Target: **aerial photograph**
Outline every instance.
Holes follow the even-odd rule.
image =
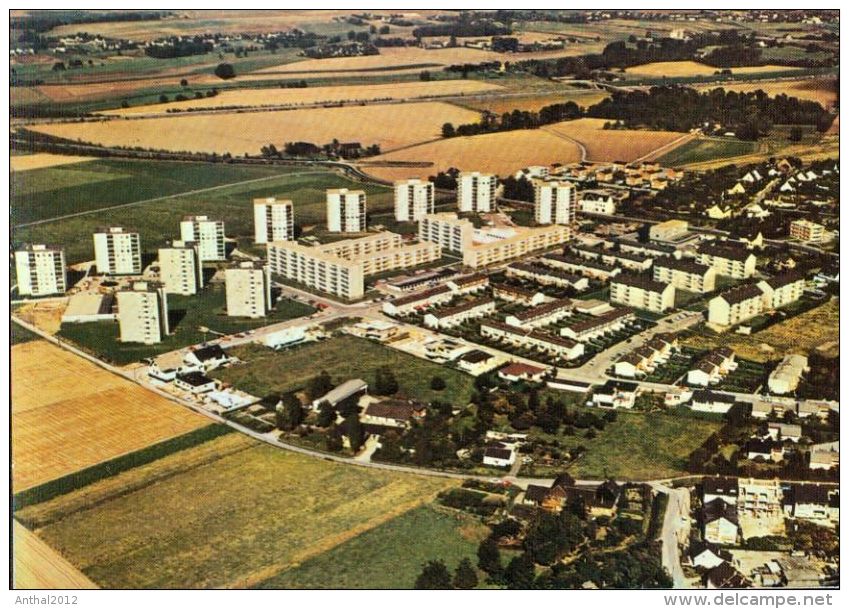
[[[14,603],[59,603],[107,595],[87,590],[571,590],[585,601],[590,591],[655,589],[656,606],[738,590],[791,594],[823,606],[840,587],[839,526],[839,104],[839,9],[431,9],[400,1],[394,9],[9,9],[9,226],[8,585]]]

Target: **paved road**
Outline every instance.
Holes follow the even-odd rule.
[[[673,588],[688,588],[681,564],[681,548],[688,545],[690,530],[690,491],[686,488],[673,489],[656,483],[651,485],[655,490],[668,496],[668,501],[660,536],[662,544],[662,565],[669,572],[673,579]]]

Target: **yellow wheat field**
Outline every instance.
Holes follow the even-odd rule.
[[[103,112],[108,115],[125,115],[159,113],[164,113],[172,109],[199,109],[244,106],[276,106],[384,100],[404,100],[438,96],[476,94],[502,90],[500,86],[479,81],[461,80],[445,80],[441,81],[393,83],[368,85],[336,86],[300,88],[277,88],[245,89],[221,92],[216,97],[161,104],[153,104]]]
[[[762,81],[747,82],[700,85],[693,88],[703,91],[721,88],[730,91],[745,92],[745,93],[762,90],[771,97],[781,94],[785,94],[791,97],[818,102],[825,108],[831,108],[837,100],[837,95],[833,79],[811,78],[807,79]]]
[[[657,62],[626,68],[625,72],[631,76],[651,78],[664,77],[680,77],[712,75],[722,69],[693,61],[675,61],[673,62]],[[735,67],[731,68],[732,74],[752,74],[774,72],[787,72],[800,69],[798,68],[774,65]]]
[[[23,171],[46,168],[95,160],[95,157],[90,157],[63,155],[44,153],[35,153],[37,154],[20,155],[10,156],[10,167],[11,171]]]
[[[279,148],[286,142],[303,141],[324,144],[336,139],[343,142],[358,141],[364,145],[379,144],[385,151],[439,137],[443,122],[463,123],[474,122],[479,119],[478,113],[446,103],[425,102],[420,103],[301,109],[297,110],[176,116],[83,123],[50,124],[33,126],[34,130],[66,138],[108,146],[126,146],[181,151],[229,153],[235,155],[258,154],[262,146],[273,143]]]
[[[152,443],[182,434],[208,424],[209,420],[60,348],[43,341],[34,341],[14,346],[11,352],[12,448],[12,476],[15,493],[119,455],[142,448]]]

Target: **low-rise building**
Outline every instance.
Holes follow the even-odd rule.
[[[203,373],[198,371],[193,372],[181,373],[176,374],[174,381],[174,385],[181,390],[197,395],[216,390],[216,381],[208,377]]]
[[[767,437],[768,437],[776,441],[789,441],[797,443],[799,442],[802,436],[802,425],[777,422],[770,422],[767,426]]]
[[[452,291],[455,295],[459,295],[479,292],[489,286],[489,278],[486,274],[476,273],[477,274],[466,275],[449,279],[446,284]]]
[[[697,247],[697,262],[702,265],[712,266],[718,275],[724,276],[736,279],[745,279],[754,275],[757,257],[744,247],[735,246],[709,241],[705,241]]]
[[[510,467],[516,462],[516,451],[513,447],[497,446],[490,446],[485,448],[483,458],[483,464],[496,467]]]
[[[581,274],[586,277],[605,281],[619,274],[621,269],[618,267],[591,260],[578,257],[573,255],[559,254],[545,254],[540,258],[540,262],[544,265],[569,272]]]
[[[569,299],[559,299],[536,306],[506,317],[505,322],[509,325],[526,329],[545,326],[556,322],[563,318],[572,314],[573,306],[573,302]]]
[[[791,222],[789,226],[789,234],[791,238],[806,242],[820,243],[824,240],[825,230],[824,226],[806,219],[799,219]]]
[[[382,309],[385,314],[393,316],[406,315],[415,311],[429,307],[444,304],[451,301],[454,297],[452,290],[447,285],[442,285],[431,289],[396,298],[383,304]]]
[[[368,392],[368,384],[364,381],[360,379],[350,379],[339,385],[324,395],[314,400],[311,405],[313,409],[318,410],[321,404],[326,402],[335,407],[342,401],[363,395]]]
[[[674,241],[687,234],[689,226],[688,222],[683,220],[672,219],[652,225],[649,230],[649,237],[652,241],[667,242]]]
[[[213,370],[229,363],[233,360],[224,350],[220,345],[206,345],[196,348],[192,348],[184,355],[183,360],[184,364],[189,368],[206,372]]]
[[[718,383],[730,372],[737,368],[735,357],[735,353],[729,347],[721,347],[710,352],[704,356],[688,371],[687,380],[688,384],[706,387]]]
[[[675,287],[670,284],[665,284],[654,280],[646,276],[627,274],[622,273],[610,280],[610,302],[647,310],[657,313],[661,313],[674,307],[675,297]]]
[[[482,336],[503,341],[516,346],[535,349],[541,352],[571,360],[583,356],[585,346],[581,343],[535,330],[512,326],[504,323],[487,320],[482,322],[480,330]]]
[[[594,317],[573,322],[561,328],[560,335],[577,341],[584,342],[611,332],[620,330],[636,318],[634,310],[627,307],[617,307]]]
[[[718,413],[725,414],[734,406],[736,400],[733,395],[707,390],[695,390],[693,394],[691,405],[691,409],[695,411]]]
[[[581,212],[608,215],[614,215],[617,210],[617,201],[609,192],[601,190],[586,190],[579,193],[579,208]]]
[[[702,481],[702,503],[705,505],[717,499],[721,500],[730,505],[737,505],[739,494],[739,486],[738,479],[734,477],[710,476],[705,476]]]
[[[742,514],[761,517],[775,517],[780,516],[782,509],[783,490],[779,479],[767,480],[749,479],[738,479],[739,492],[738,505],[738,511]]]
[[[809,456],[809,468],[813,470],[829,470],[833,468],[839,467],[839,441],[816,444],[811,446]]]
[[[632,382],[608,380],[605,384],[593,390],[593,402],[596,406],[629,409],[634,407],[638,390],[638,385]]]
[[[526,381],[535,382],[541,382],[548,373],[550,368],[535,366],[519,362],[512,362],[502,368],[498,371],[498,376],[504,380],[512,382]]]
[[[747,459],[769,461],[777,463],[783,460],[784,453],[781,444],[770,439],[755,438],[751,438],[742,446],[742,453],[745,454]]]
[[[529,290],[519,287],[507,284],[492,284],[492,290],[493,296],[497,299],[520,304],[527,306],[535,306],[546,302],[550,298],[541,292]]]
[[[553,285],[559,287],[572,287],[578,291],[586,290],[589,285],[587,278],[582,276],[540,264],[520,262],[514,262],[507,266],[506,273],[508,277],[529,279],[543,286]]]
[[[426,314],[424,318],[424,323],[427,327],[436,328],[450,328],[459,325],[469,319],[484,317],[496,311],[496,303],[494,299],[490,297],[485,297],[465,302],[456,306],[439,309]]]
[[[702,512],[703,535],[704,541],[720,545],[736,545],[740,533],[740,529],[737,508],[733,505],[719,499],[715,499],[703,505]]]
[[[672,257],[664,257],[654,261],[653,270],[653,277],[655,281],[671,284],[676,288],[692,292],[701,293],[712,292],[715,288],[716,271],[713,267],[699,264],[691,260],[683,259],[676,259]]]
[[[498,358],[494,355],[480,349],[474,349],[459,357],[455,362],[458,368],[474,376],[478,376],[494,368],[498,363]]]
[[[364,409],[360,419],[363,425],[369,427],[383,427],[404,429],[410,427],[413,421],[422,419],[426,412],[426,405],[405,400],[391,399],[383,399],[370,402]]]
[[[804,373],[809,370],[807,357],[796,354],[791,354],[784,357],[777,367],[772,372],[768,378],[768,388],[771,393],[781,395],[794,392],[798,386]]]

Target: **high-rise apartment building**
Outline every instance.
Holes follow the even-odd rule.
[[[120,341],[148,344],[155,344],[161,342],[163,338],[170,333],[167,302],[167,296],[162,285],[158,282],[140,281],[135,281],[129,287],[116,292],[120,333]]]
[[[401,222],[413,222],[421,220],[425,215],[434,213],[435,197],[435,188],[433,183],[426,180],[416,179],[396,181],[394,186],[395,192],[395,220]]]
[[[197,243],[201,262],[212,261],[221,261],[226,259],[225,238],[224,221],[215,220],[203,215],[201,216],[188,216],[183,219],[180,224],[181,240],[185,242],[192,242]]]
[[[327,227],[330,232],[360,233],[366,231],[366,193],[361,190],[350,190],[343,188],[341,189],[329,189],[326,194],[327,200]]]
[[[142,271],[140,238],[138,232],[127,232],[121,227],[113,226],[100,229],[93,234],[96,267],[99,273],[113,275],[140,275]]]
[[[457,179],[457,191],[458,211],[465,212],[485,213],[493,211],[496,206],[496,200],[497,176],[493,174],[483,174],[479,172],[461,172]]]
[[[273,197],[254,199],[253,203],[255,238],[255,244],[263,244],[274,241],[294,240],[294,224],[293,205],[291,200],[278,200]]]
[[[227,315],[231,316],[255,318],[264,317],[271,308],[271,284],[268,266],[261,262],[245,261],[225,270],[225,284]]]
[[[15,252],[15,262],[18,294],[24,296],[41,296],[64,293],[67,289],[67,273],[64,250],[60,248],[50,247],[40,244],[34,244],[23,247]]]

